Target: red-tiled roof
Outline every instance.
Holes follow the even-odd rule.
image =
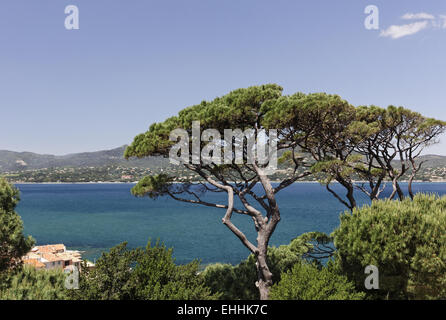
[[[36,259],[26,259],[23,261],[25,265],[30,265],[36,268],[44,268],[45,266],[46,265],[42,263]]]
[[[62,252],[66,250],[65,245],[61,244],[56,244],[54,245],[50,245],[38,246],[36,247],[38,252],[45,253],[51,253]]]

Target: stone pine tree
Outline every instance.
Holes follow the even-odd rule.
[[[333,195],[343,204],[351,210],[357,206],[355,190],[363,191],[372,201],[378,199],[385,187],[385,183],[388,179],[392,184],[392,191],[389,198],[393,199],[396,195],[402,201],[404,194],[398,181],[404,176],[409,174],[408,193],[413,199],[412,182],[423,164],[419,157],[425,148],[438,142],[438,137],[446,130],[446,122],[426,117],[405,108],[390,106],[386,109],[374,106],[362,106],[356,108],[336,95],[317,93],[306,95],[300,93],[287,97],[282,97],[272,107],[266,116],[266,127],[292,126],[292,134],[286,135],[289,142],[296,142],[300,151],[306,153],[313,161],[312,171]],[[338,182],[346,191],[344,196],[330,187],[332,182]]]
[[[337,95],[331,95],[323,93],[306,94],[298,93],[291,96],[281,98],[271,109],[266,118],[265,122],[268,128],[277,127],[282,127],[287,123],[291,123],[291,132],[285,137],[289,144],[312,159],[312,171],[325,186],[327,190],[349,209],[353,209],[356,205],[354,194],[355,189],[353,176],[355,164],[359,161],[359,157],[355,154],[355,146],[366,136],[369,129],[366,125],[359,125],[355,121],[355,107]],[[338,182],[346,191],[345,196],[340,195],[331,188],[331,182]]]
[[[21,257],[29,251],[34,243],[31,237],[25,237],[23,234],[23,224],[19,215],[15,212],[15,208],[19,200],[19,191],[8,183],[5,179],[0,178],[0,275],[5,273],[14,271],[22,265]]]
[[[361,160],[362,166],[356,166],[357,172],[369,182],[369,189],[360,189],[370,196],[371,200],[376,200],[383,189],[382,185],[385,177],[392,183],[392,191],[388,199],[393,199],[396,195],[400,201],[404,198],[404,193],[399,182],[403,176],[408,176],[408,194],[413,200],[412,182],[425,161],[419,160],[421,153],[429,146],[438,142],[438,137],[446,130],[446,122],[427,117],[402,107],[390,106],[386,109],[373,106],[366,107],[362,106],[356,109],[356,121],[368,126],[371,130],[368,136],[355,146],[355,152],[363,156]]]
[[[200,178],[187,178],[180,184],[173,183],[174,178],[165,174],[145,177],[131,190],[134,195],[151,197],[168,196],[178,201],[227,210],[221,221],[242,243],[255,256],[257,271],[257,284],[260,299],[268,299],[270,287],[272,286],[272,274],[268,265],[267,254],[269,241],[281,218],[276,196],[279,192],[301,178],[310,174],[301,158],[293,155],[294,174],[273,185],[267,174],[268,167],[273,159],[274,152],[259,153],[249,142],[257,138],[258,146],[276,145],[277,151],[293,149],[304,136],[289,142],[293,131],[291,118],[274,133],[270,130],[264,130],[267,116],[274,108],[275,104],[281,103],[282,87],[272,84],[234,90],[226,95],[209,102],[204,101],[199,104],[180,111],[178,115],[170,118],[163,122],[151,125],[148,131],[135,137],[133,142],[125,151],[125,158],[136,157],[159,156],[168,157],[172,150],[176,156],[182,155],[180,164]],[[182,137],[185,149],[199,142],[202,157],[196,157],[177,149],[173,150],[178,142],[170,140],[170,133],[176,129],[186,130],[188,137]],[[231,220],[232,214],[238,214],[252,220],[257,236],[256,243],[249,239]],[[218,192],[226,194],[226,200],[221,203],[211,202],[203,197],[205,193]],[[199,121],[202,142],[187,138],[193,136],[195,121]],[[231,159],[219,165],[215,160],[222,154]],[[223,137],[233,129],[229,139],[232,143],[231,150]],[[250,155],[254,161],[247,161]],[[261,162],[259,154],[264,154]]]

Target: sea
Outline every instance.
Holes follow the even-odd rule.
[[[20,215],[24,223],[24,232],[33,237],[38,245],[64,243],[68,248],[83,251],[83,258],[94,262],[106,251],[120,243],[127,242],[130,248],[145,247],[149,241],[153,243],[159,240],[172,249],[177,263],[182,264],[198,259],[204,265],[217,262],[236,264],[248,257],[249,252],[221,221],[226,210],[179,202],[164,196],[156,199],[133,197],[130,191],[134,184],[91,184],[16,184],[21,193],[21,200],[16,210]],[[270,241],[271,247],[287,244],[294,238],[306,232],[315,231],[330,233],[339,225],[339,217],[347,209],[319,183],[300,182],[292,185],[278,193],[277,198],[281,214],[281,219]],[[249,217],[233,213],[233,223],[245,233],[250,240],[255,244],[256,234],[252,221]],[[441,195],[446,194],[446,183],[414,183],[414,192],[435,193]],[[222,193],[203,194],[203,200],[226,204],[226,196]],[[366,196],[357,191],[359,205],[370,203]],[[345,194],[341,186],[334,184],[333,189]],[[391,190],[389,185],[383,195],[389,194]],[[403,189],[408,186],[402,183]]]

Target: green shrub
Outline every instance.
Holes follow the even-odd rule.
[[[172,249],[168,249],[158,242],[152,247],[150,241],[145,249],[128,249],[125,242],[113,248],[107,253],[103,253],[93,270],[83,270],[80,275],[79,290],[70,290],[71,299],[100,300],[168,300],[173,299],[186,300],[215,299],[219,296],[210,294],[210,289],[205,286],[202,277],[198,276],[199,263],[194,261],[186,265],[176,265],[172,253]]]
[[[65,281],[66,275],[60,270],[37,270],[33,267],[23,266],[21,270],[17,271],[10,279],[8,288],[0,292],[0,300],[61,300],[67,298],[67,291],[65,288]]]
[[[255,257],[251,253],[246,260],[235,266],[228,264],[215,264],[207,266],[202,275],[204,277],[206,285],[210,288],[213,293],[221,293],[221,299],[230,300],[236,300],[240,299],[247,300],[255,300],[259,299],[259,292],[255,284],[257,280],[257,272],[255,262]],[[300,260],[300,257],[290,250],[289,246],[281,246],[277,248],[271,246],[268,250],[268,264],[273,275],[273,282],[280,281],[280,274],[291,268],[296,263]]]
[[[150,241],[145,250],[140,250],[137,260],[137,263],[132,273],[132,277],[137,284],[136,289],[135,299],[166,300],[194,300],[211,299],[218,298],[210,293],[210,289],[205,286],[203,279],[198,275],[199,263],[197,260],[185,265],[176,265],[172,257],[173,251],[158,243],[151,248]]]
[[[291,270],[282,275],[280,282],[274,285],[271,290],[270,298],[274,300],[359,300],[364,298],[365,294],[361,292],[356,292],[354,284],[348,281],[347,277],[339,274],[330,267],[323,267],[303,261],[300,263],[295,264]]]
[[[248,300],[255,300],[259,299],[259,292],[255,285],[257,278],[257,272],[255,262],[255,257],[251,253],[246,260],[235,266],[228,264],[214,264],[207,266],[202,275],[204,277],[206,285],[210,288],[213,293],[221,293],[221,299],[230,300],[235,300],[239,299]],[[297,263],[301,261],[303,256],[311,252],[314,247],[313,242],[324,242],[328,239],[325,235],[315,232],[303,234],[292,240],[290,244],[277,247],[269,247],[267,256],[268,264],[273,275],[273,283],[279,282],[283,273],[291,269]]]
[[[25,237],[23,234],[23,223],[20,217],[15,210],[20,198],[18,189],[9,184],[5,179],[0,177],[0,287],[4,287],[4,274],[12,271],[21,268],[21,257],[27,253],[32,247],[35,241],[30,237]]]
[[[358,288],[363,289],[365,277],[364,270],[367,265],[376,265],[379,270],[379,290],[368,290],[369,296],[377,298],[400,299],[432,299],[446,298],[446,197],[418,194],[413,201],[406,199],[402,201],[374,201],[371,206],[365,206],[359,209],[355,209],[352,213],[347,212],[341,216],[340,226],[333,232],[334,242],[337,249],[337,260],[340,270],[353,280]]]

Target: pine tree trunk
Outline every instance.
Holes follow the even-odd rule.
[[[268,239],[263,235],[261,230],[258,239],[258,244],[259,252],[257,256],[257,260],[256,264],[258,276],[258,280],[255,285],[258,287],[261,300],[269,300],[269,295],[270,289],[272,285],[272,275],[267,264],[267,257]]]
[[[411,199],[413,200],[414,196],[412,188],[412,184],[415,176],[415,174],[412,174],[408,182],[408,192]]]
[[[389,197],[389,199],[393,199],[396,194],[398,195],[399,200],[403,200],[404,198],[404,194],[402,191],[400,186],[399,185],[396,177],[395,176],[392,180],[393,191]]]

